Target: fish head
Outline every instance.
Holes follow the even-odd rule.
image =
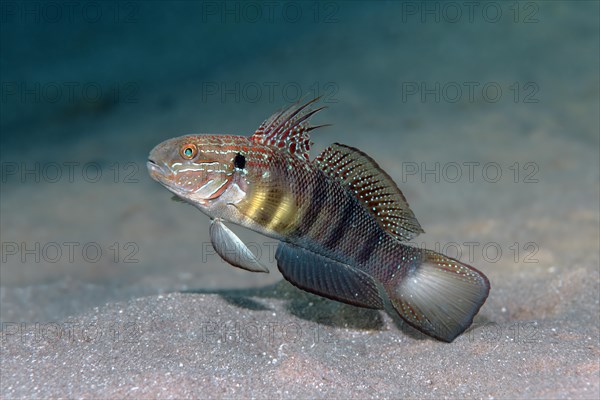
[[[147,165],[150,176],[180,198],[202,209],[208,208],[214,203],[228,197],[227,201],[235,203],[245,192],[239,188],[245,186],[243,176],[245,172],[245,158],[240,150],[242,144],[237,142],[248,139],[242,137],[205,135],[189,135],[169,139],[157,145],[149,154]]]

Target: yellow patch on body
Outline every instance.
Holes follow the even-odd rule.
[[[291,194],[284,190],[265,185],[261,185],[252,189],[238,207],[245,216],[262,226],[277,233],[284,234],[295,228],[298,220],[298,209],[296,202]]]

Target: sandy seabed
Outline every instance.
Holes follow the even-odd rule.
[[[4,102],[3,124],[1,212],[2,256],[0,397],[5,398],[156,398],[600,398],[600,229],[598,3],[591,2],[570,8],[566,2],[538,2],[539,19],[536,24],[498,23],[398,23],[398,8],[385,3],[369,8],[341,6],[337,24],[314,24],[284,41],[279,36],[292,25],[192,24],[184,7],[168,9],[160,23],[149,17],[162,12],[142,6],[136,26],[120,27],[132,43],[110,36],[108,27],[84,25],[76,43],[62,49],[63,62],[51,59],[28,72],[32,80],[68,79],[63,61],[72,58],[72,74],[82,80],[105,74],[120,82],[139,82],[136,102],[43,109]],[[314,121],[334,125],[314,132],[313,157],[333,141],[355,146],[370,154],[397,181],[426,232],[413,243],[443,251],[475,266],[489,277],[493,289],[471,328],[451,344],[436,342],[403,325],[393,314],[348,306],[302,292],[281,279],[273,260],[274,240],[233,227],[271,269],[271,275],[253,274],[226,266],[211,250],[208,233],[209,220],[193,208],[170,201],[170,194],[148,178],[145,169],[146,154],[155,144],[169,137],[195,132],[251,134],[261,121],[288,101],[281,91],[255,102],[222,90],[267,82],[299,85],[306,91],[318,89],[327,108]],[[496,102],[476,91],[472,102],[465,94],[456,102],[450,90],[470,86],[466,82],[496,83],[504,93]],[[148,71],[110,62],[112,52],[124,61],[132,44],[138,45],[129,57],[147,62]],[[6,79],[19,79],[17,60],[2,66]],[[37,27],[48,41],[62,36],[57,27]],[[439,99],[419,93],[421,82],[434,90],[440,81]],[[166,60],[198,72],[176,76]],[[216,51],[228,45],[234,49],[226,57]],[[255,30],[271,34],[265,44]],[[178,57],[177,46],[191,55]],[[7,56],[19,53],[9,46]],[[200,34],[211,31],[212,41]],[[60,176],[51,175],[58,164]]]

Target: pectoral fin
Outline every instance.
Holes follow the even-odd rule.
[[[253,272],[269,272],[268,268],[261,264],[254,254],[248,248],[230,229],[225,226],[220,218],[217,218],[212,221],[210,228],[210,234],[213,247],[223,260],[236,267]]]
[[[384,305],[374,279],[364,272],[349,265],[341,263],[297,246],[281,242],[277,248],[276,255],[278,267],[284,277],[294,285],[302,289],[328,298],[357,306],[375,309],[383,309]]]

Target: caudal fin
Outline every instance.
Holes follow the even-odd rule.
[[[400,315],[407,323],[426,334],[443,341],[451,342],[471,325],[474,317],[487,298],[490,288],[489,282],[485,275],[473,268],[456,260],[432,251],[424,250],[422,264],[400,280],[385,286],[386,291],[394,307]]]

